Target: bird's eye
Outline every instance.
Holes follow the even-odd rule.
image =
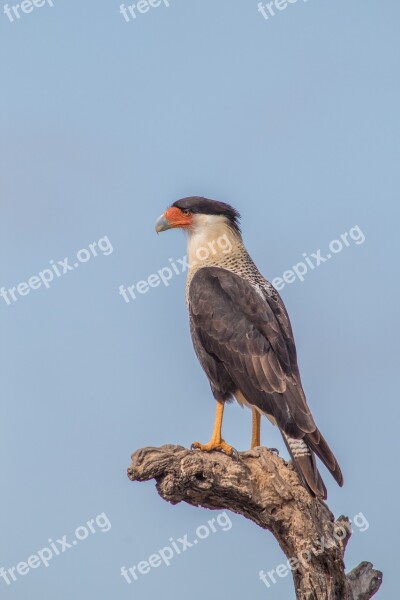
[[[191,215],[191,210],[187,209],[186,209],[182,211],[185,216],[187,216]]]

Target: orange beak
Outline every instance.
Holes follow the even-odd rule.
[[[157,233],[170,229],[175,228],[187,228],[191,225],[192,219],[192,214],[186,215],[177,207],[172,207],[167,209],[164,214],[160,216],[156,223],[155,229]]]

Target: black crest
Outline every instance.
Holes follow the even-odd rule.
[[[189,210],[195,214],[222,215],[227,218],[232,228],[240,234],[240,215],[238,211],[229,204],[201,197],[187,197],[176,201],[172,206],[184,210]]]

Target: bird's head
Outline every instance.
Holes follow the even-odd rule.
[[[157,233],[170,229],[179,228],[191,233],[202,233],[207,230],[220,229],[227,227],[231,229],[235,233],[240,235],[240,224],[239,226],[240,215],[237,210],[228,204],[221,202],[200,197],[187,197],[177,201],[160,216],[156,223],[155,229]]]

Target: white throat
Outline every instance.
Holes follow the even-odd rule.
[[[243,247],[241,236],[230,227],[226,217],[219,215],[212,215],[196,214],[193,218],[193,223],[188,233],[188,260],[190,265],[195,268],[207,264],[217,264],[224,261],[226,257]]]

